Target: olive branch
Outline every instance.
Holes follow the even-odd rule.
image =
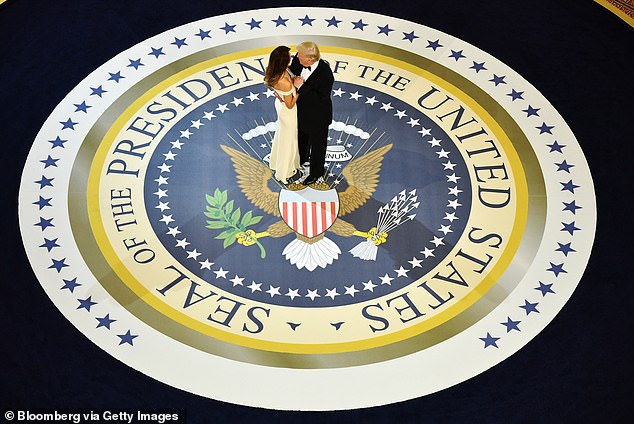
[[[261,259],[266,256],[265,249],[257,239],[253,230],[248,230],[249,227],[260,222],[263,216],[253,216],[252,210],[242,214],[240,207],[234,209],[234,200],[227,201],[227,190],[221,191],[216,187],[213,195],[206,194],[207,205],[205,215],[211,219],[206,220],[206,228],[214,230],[224,230],[213,238],[223,240],[223,249],[237,242],[246,246],[253,244],[257,244],[260,249]]]

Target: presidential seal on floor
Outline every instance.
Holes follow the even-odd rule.
[[[596,218],[593,184],[583,153],[566,123],[541,94],[513,70],[466,42],[419,24],[368,13],[339,9],[276,8],[211,17],[157,35],[121,53],[82,81],[50,115],[33,145],[21,182],[19,213],[25,249],[44,290],[64,315],[93,342],[126,364],[169,385],[218,400],[273,409],[325,410],[367,407],[420,397],[462,382],[508,358],[540,332],[566,303],[581,277],[592,247]],[[268,163],[276,129],[275,94],[262,83],[268,54],[279,43],[293,47],[305,40],[317,42],[335,77],[325,165],[320,182],[306,186],[298,180],[285,185],[275,179]]]

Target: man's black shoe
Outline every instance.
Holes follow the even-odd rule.
[[[320,177],[321,176],[313,176],[309,175],[303,182],[304,185],[309,185],[314,183],[317,182]]]
[[[302,176],[302,174],[298,169],[292,176],[287,179],[287,183],[289,184],[297,182]]]

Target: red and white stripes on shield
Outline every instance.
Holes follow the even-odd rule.
[[[296,232],[307,237],[314,237],[326,231],[333,223],[337,216],[337,202],[331,201],[316,201],[310,202],[282,201],[280,204],[282,217],[287,224]]]

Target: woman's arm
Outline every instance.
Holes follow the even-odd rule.
[[[294,106],[297,100],[299,93],[296,92],[294,97],[292,94],[284,95],[282,100],[287,108],[290,109]],[[281,79],[278,83],[275,88],[279,89],[281,91],[287,92],[291,90],[293,86],[291,82],[285,79]]]
[[[297,100],[299,96],[299,93],[295,93],[295,96],[291,95],[293,94],[285,95],[283,98],[285,104],[288,109],[291,109],[295,105]]]

